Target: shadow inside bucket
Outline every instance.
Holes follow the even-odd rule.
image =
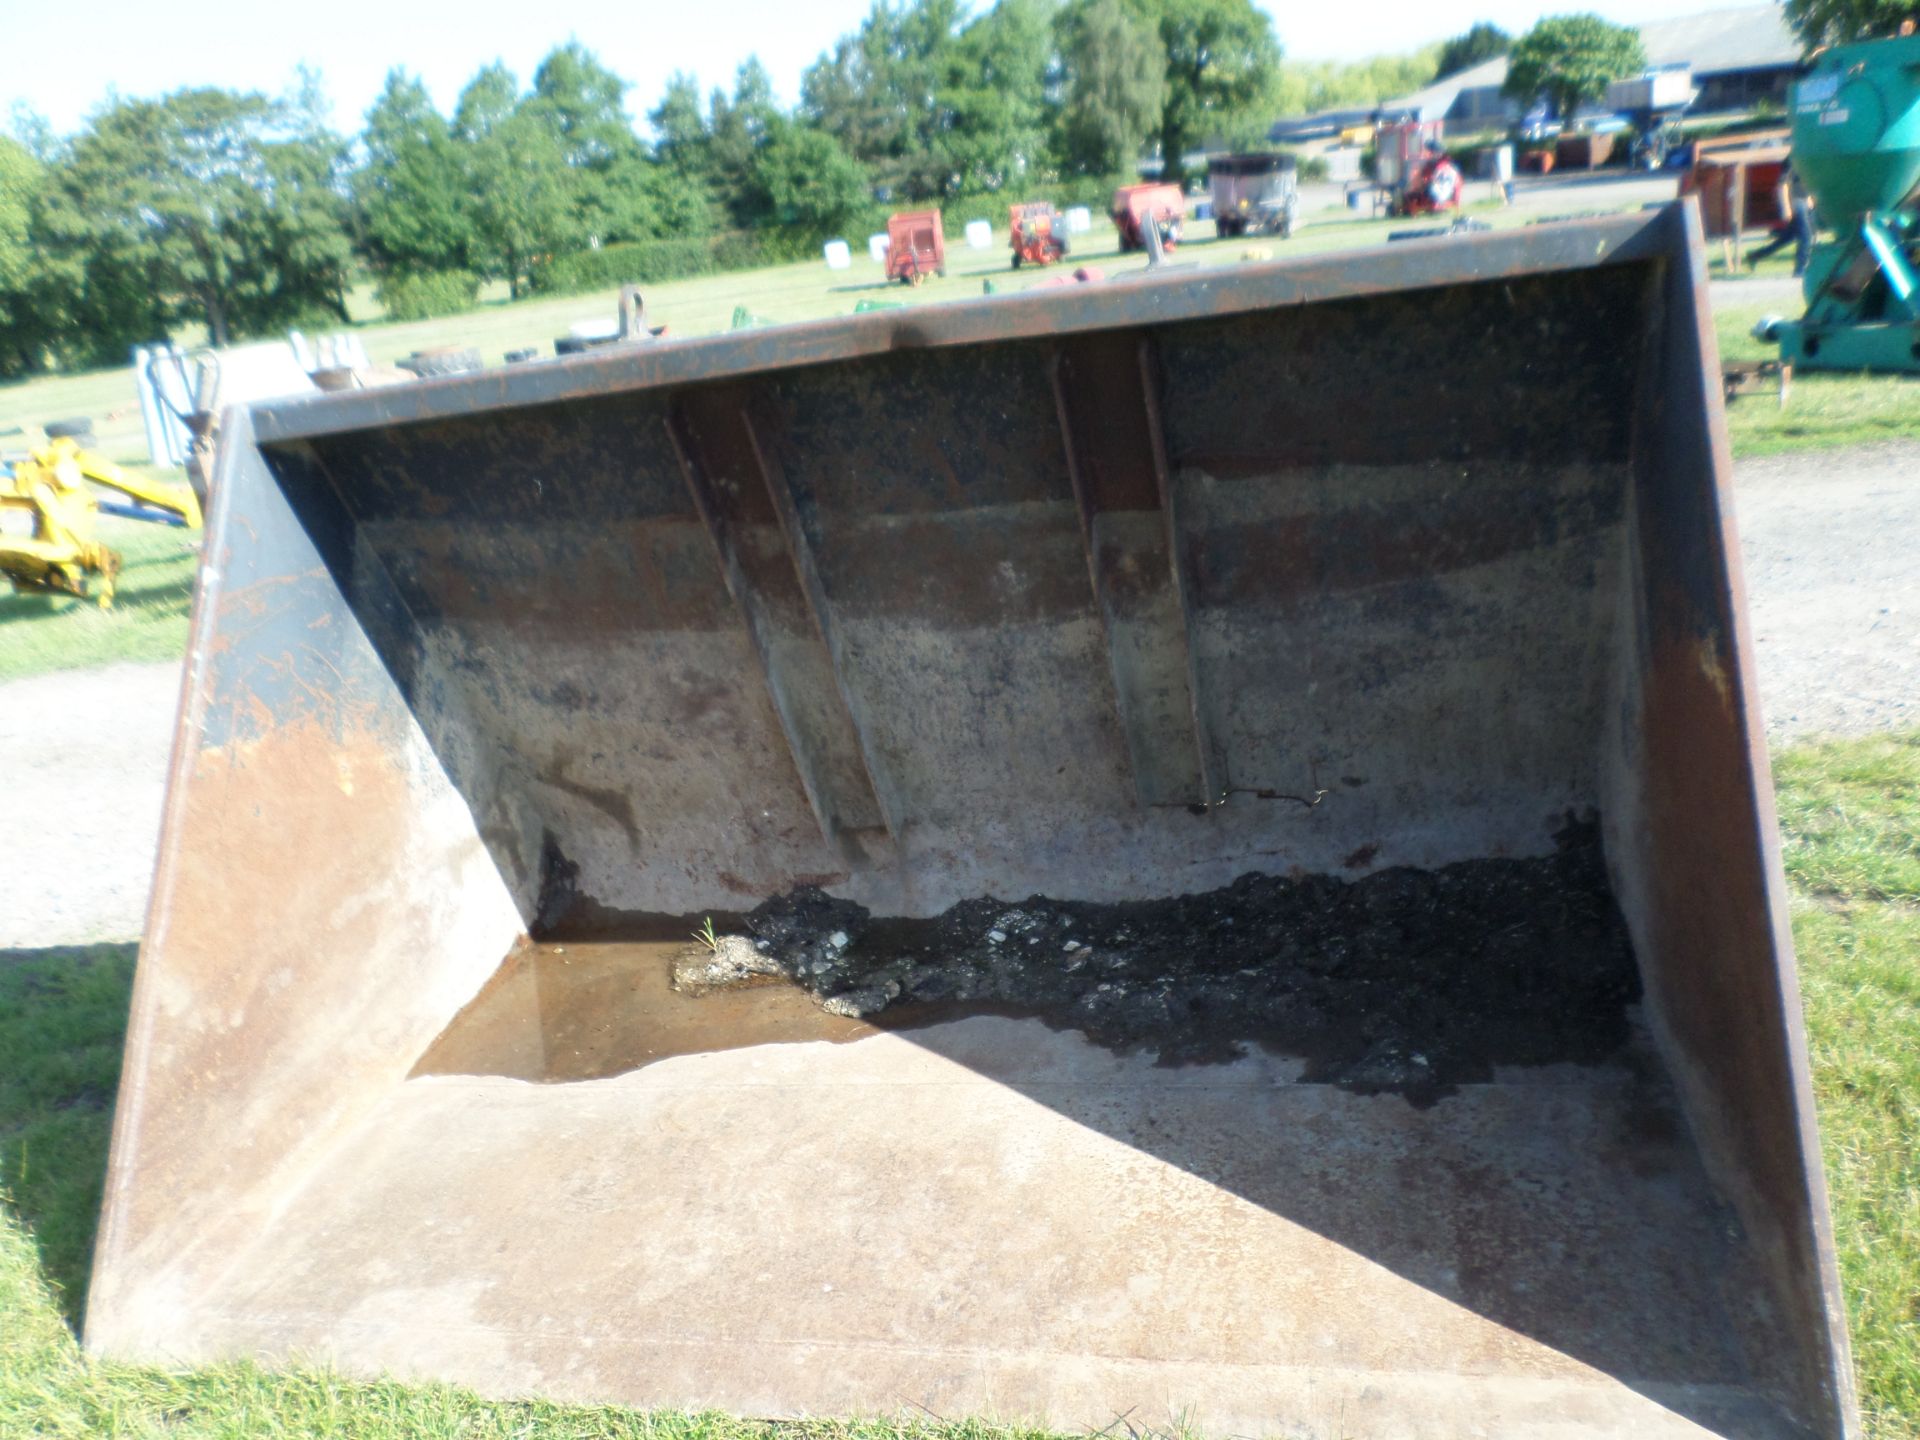
[[[1462,1085],[1457,1050],[1444,1086],[1406,1058],[1408,1042],[1442,1053],[1449,1044],[1444,1006],[1364,1056],[1343,1045],[1296,1028],[1291,1051],[1270,1032],[1246,1060],[1222,1037],[1260,1038],[1246,1017],[1222,1016],[1205,1060],[1158,1064],[1152,1041],[1121,1048],[1123,1071],[1087,1079],[1080,1054],[1094,1045],[1072,1013],[979,999],[895,1004],[861,1017],[830,1014],[803,984],[770,975],[696,995],[674,988],[675,965],[705,953],[683,917],[636,924],[647,940],[564,934],[520,948],[420,1060],[415,1075],[501,1075],[559,1085],[609,1078],[683,1056],[816,1042],[849,1045],[889,1033],[1332,1242],[1498,1325],[1617,1377],[1696,1422],[1740,1435],[1792,1435],[1792,1428],[1739,1394],[1752,1380],[1723,1297],[1747,1264],[1730,1215],[1713,1197],[1658,1061],[1624,995],[1573,1065],[1481,1067]],[[1531,1018],[1507,1016],[1509,1054],[1553,1042],[1552,995]],[[1346,1100],[1313,1101],[1315,1071],[1342,1073]],[[948,1161],[956,1186],[976,1168],[991,1176],[992,1158],[956,1153]],[[1509,932],[1486,939],[1516,955],[1541,938]],[[715,1232],[716,1263],[739,1242]]]
[[[1153,1062],[1153,1037],[1071,1013],[1104,979],[1046,1005],[978,993],[833,1017],[781,980],[691,999],[667,982],[699,914],[658,926],[569,933],[561,914],[576,891],[612,917],[736,900],[742,910],[803,883],[924,914],[971,894],[1209,894],[1251,869],[1286,883],[1420,854],[1483,865],[1536,854],[1567,814],[1620,793],[1642,645],[1628,538],[1653,291],[1649,273],[1624,265],[1574,276],[1516,277],[1198,322],[1143,343],[1136,332],[892,352],[838,374],[821,365],[670,396],[645,390],[324,436],[268,451],[274,478],[455,789],[535,944],[514,954],[414,1071],[582,1082],[741,1046],[900,1039],[1191,1178],[1728,1434],[1792,1433],[1762,1399],[1780,1343],[1739,1230],[1709,1184],[1660,1059],[1636,1025],[1637,982],[1542,996],[1537,1026],[1485,1024],[1471,988],[1424,1012],[1407,974],[1361,970],[1347,995],[1285,1016],[1342,1015],[1337,1045],[1231,1014],[1208,1078]],[[1559,941],[1479,917],[1468,939],[1492,978],[1550,972]],[[1452,1023],[1489,1032],[1442,1084],[1410,1074],[1455,1041]],[[1706,639],[1684,653],[1727,703],[1726,672]],[[1075,1078],[1114,1063],[1124,1086]],[[1120,1036],[1117,1061],[1079,1036]],[[273,666],[298,638],[261,643]],[[846,1135],[849,1172],[871,1158]]]

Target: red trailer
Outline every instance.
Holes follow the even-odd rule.
[[[941,212],[937,209],[892,214],[888,221],[887,279],[917,286],[928,273],[945,276],[944,241]]]
[[[1159,225],[1164,248],[1171,249],[1179,241],[1181,223],[1185,216],[1185,198],[1178,186],[1170,183],[1143,183],[1118,188],[1115,193],[1111,213],[1119,234],[1119,247],[1122,253],[1146,248],[1144,226],[1150,222]]]
[[[1047,265],[1064,257],[1070,248],[1064,224],[1051,201],[1034,201],[1010,206],[1010,242],[1013,268],[1018,269],[1023,264]]]

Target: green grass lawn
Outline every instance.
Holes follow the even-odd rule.
[[[737,306],[779,323],[850,314],[861,299],[920,305],[980,297],[987,280],[1002,294],[1026,288],[1043,278],[1031,270],[1011,271],[1003,226],[992,249],[972,250],[961,240],[948,242],[948,276],[914,288],[889,283],[856,240],[852,269],[832,272],[818,259],[762,269],[669,282],[645,288],[649,313],[673,334],[702,335],[727,330]],[[358,319],[353,328],[374,361],[387,364],[429,345],[473,345],[489,364],[500,364],[506,350],[535,346],[550,356],[552,341],[576,321],[612,319],[617,309],[617,291],[508,301],[502,287],[488,286],[478,307],[462,315],[405,323],[384,322],[364,287],[357,288],[349,308]],[[123,463],[147,458],[131,368],[0,383],[0,436],[12,428],[79,416],[91,417],[101,453]],[[1266,249],[1278,257],[1383,241],[1387,231],[1407,224],[1350,217],[1343,212],[1326,212],[1289,241],[1258,239],[1213,241],[1209,222],[1193,225],[1194,243],[1182,246],[1174,258],[1206,265],[1238,263],[1249,250]],[[1111,274],[1145,267],[1145,255],[1120,256],[1114,228],[1102,218],[1086,236],[1077,237],[1071,262],[1097,264]]]
[[[53,668],[89,665],[115,659],[166,659],[184,652],[192,560],[178,533],[107,520],[104,533],[128,559],[122,601],[111,615],[76,602],[17,597],[0,587],[0,681]],[[830,273],[819,260],[649,287],[649,310],[674,333],[696,335],[725,330],[737,305],[777,323],[851,313],[861,299],[932,305],[979,296],[988,281],[1003,293],[1038,283],[1031,271],[1011,272],[1003,247],[975,251],[956,241],[949,249],[949,276],[914,290],[886,283],[878,266],[859,253],[851,270]],[[1736,457],[1920,435],[1920,379],[1805,374],[1797,379],[1789,407],[1783,412],[1768,395],[1744,397],[1729,409],[1729,426]],[[610,317],[616,308],[616,292],[508,302],[495,286],[469,314],[400,325],[368,320],[355,326],[372,359],[386,363],[431,344],[471,344],[496,364],[507,349],[549,345],[576,320]],[[78,415],[93,418],[99,451],[124,464],[144,459],[144,441],[130,369],[0,384],[0,432]],[[1307,255],[1378,243],[1410,222],[1366,219],[1331,210],[1314,215],[1293,239],[1213,240],[1209,223],[1199,222],[1175,259],[1204,266],[1238,264],[1251,255]],[[1722,352],[1728,358],[1762,358],[1768,351],[1746,333],[1766,309],[1792,310],[1791,304],[1738,304],[1716,314]],[[1112,227],[1101,221],[1071,257],[1116,273],[1145,266],[1145,256],[1119,256]],[[1475,213],[1498,227],[1522,225],[1538,216],[1476,201]],[[1763,262],[1763,279],[1790,275],[1789,256]],[[356,291],[354,313],[373,305],[368,295]]]
[[[834,273],[817,259],[753,271],[700,277],[646,287],[651,317],[677,335],[702,335],[726,330],[737,306],[779,324],[849,314],[862,299],[919,305],[978,298],[988,280],[1003,294],[1039,283],[1035,271],[1011,271],[1003,225],[990,249],[974,250],[958,239],[948,241],[948,276],[912,289],[888,282],[855,236],[853,267]],[[356,287],[348,306],[356,321],[352,327],[375,362],[388,363],[428,345],[473,345],[489,364],[500,364],[506,350],[535,346],[550,356],[552,341],[576,321],[611,319],[617,309],[617,291],[509,302],[501,286],[485,287],[478,307],[463,315],[397,324],[383,321],[367,287]],[[11,428],[78,416],[90,416],[101,452],[122,463],[146,459],[144,436],[130,368],[0,384],[0,436]],[[1206,266],[1241,263],[1249,254],[1303,255],[1384,242],[1387,233],[1418,222],[1377,220],[1330,209],[1311,215],[1291,240],[1256,237],[1216,241],[1210,222],[1195,222],[1174,260]],[[1145,255],[1119,255],[1115,230],[1103,217],[1096,217],[1092,231],[1075,239],[1071,264],[1096,264],[1111,275],[1145,267]],[[1477,217],[1499,227],[1522,225],[1538,212],[1504,211],[1477,198],[1472,207]],[[1570,209],[1607,204],[1573,198]]]
[[[1920,376],[1866,375],[1796,371],[1785,409],[1769,394],[1747,395],[1730,403],[1727,414],[1730,437],[1736,458],[1920,437]],[[1778,348],[1755,339],[1750,332],[1765,314],[1797,315],[1801,308],[1792,298],[1771,303],[1745,302],[1716,306],[1715,322],[1723,360],[1775,359]],[[1763,261],[1763,277],[1777,268],[1780,278],[1791,278],[1790,260]]]
[[[180,532],[106,518],[101,535],[125,556],[120,596],[112,613],[73,600],[16,596],[0,582],[0,682],[51,669],[83,667],[114,660],[171,659],[184,652],[195,553]],[[861,252],[848,272],[829,272],[819,260],[669,283],[647,289],[649,312],[676,334],[700,335],[726,330],[738,305],[777,323],[850,314],[862,299],[921,305],[979,297],[988,281],[1002,294],[1039,283],[1034,271],[1011,272],[1003,235],[994,248],[974,251],[956,240],[949,247],[949,276],[914,289],[886,283],[882,270]],[[550,344],[575,321],[612,317],[618,292],[508,302],[502,287],[491,286],[477,309],[460,316],[401,324],[370,319],[354,327],[373,360],[387,364],[427,345],[472,344],[493,364],[509,349]],[[95,449],[122,465],[145,460],[145,440],[130,368],[0,384],[0,448],[22,443],[8,431],[84,415],[94,421]],[[1247,256],[1307,254],[1383,241],[1387,232],[1408,222],[1363,219],[1332,212],[1317,217],[1290,241],[1261,238],[1215,241],[1206,222],[1193,227],[1195,241],[1180,248],[1175,259],[1205,266],[1240,263]],[[1075,246],[1072,262],[1096,264],[1112,274],[1145,267],[1144,255],[1120,256],[1113,227],[1103,220]],[[350,307],[357,316],[379,313],[365,287],[360,287]],[[1493,214],[1497,224],[1520,224],[1521,216]]]
[[[135,947],[103,945],[0,954],[0,1137],[0,1434],[71,1436],[653,1437],[657,1440],[896,1440],[1012,1440],[1021,1433],[968,1423],[761,1424],[740,1419],[489,1401],[450,1387],[350,1381],[318,1369],[276,1375],[242,1363],[181,1372],[89,1359],[74,1342],[101,1189]],[[1881,1440],[1920,1436],[1920,1079],[1920,734],[1791,748],[1775,762],[1794,920],[1840,1254],[1869,1433]]]

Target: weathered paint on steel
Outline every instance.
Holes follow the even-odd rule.
[[[1710,1169],[1737,1210],[1770,1281],[1770,1303],[1755,1307],[1756,1348],[1776,1356],[1763,1376],[1817,1434],[1849,1433],[1858,1423],[1808,1072],[1782,866],[1733,510],[1732,462],[1717,390],[1718,361],[1697,212],[1691,204],[1667,213],[1677,241],[1661,273],[1664,322],[1649,335],[1653,359],[1636,406],[1634,528],[1639,586],[1620,628],[1628,666],[1608,787],[1609,849],[1648,989],[1649,1010]]]
[[[1371,252],[1359,266],[1346,255],[1320,256],[1071,287],[742,331],[661,345],[637,346],[313,400],[287,400],[254,406],[260,442],[534,406],[639,388],[696,383],[909,350],[975,345],[1287,308],[1342,298],[1445,287],[1648,261],[1667,250],[1667,232],[1657,211],[1516,229],[1444,241],[1401,243]]]
[[[593,1396],[785,1410],[894,1404],[860,1378],[974,1353],[979,1374],[916,1392],[1075,1422],[1086,1396],[1208,1388],[1230,1426],[1285,1392],[1247,1349],[1220,1364],[1131,1329],[1125,1366],[1056,1353],[1153,1234],[1198,1224],[1270,1276],[1323,1275],[1357,1287],[1356,1335],[1384,1335],[1417,1293],[1343,1268],[1350,1246],[1442,1305],[1430,1332],[1489,1370],[1441,1377],[1415,1335],[1365,1349],[1366,1384],[1316,1380],[1407,1434],[1495,1415],[1516,1435],[1561,1403],[1584,1435],[1641,1429],[1676,1410],[1730,1433],[1850,1434],[1852,1402],[1740,601],[1697,228],[1673,210],[670,344],[237,414],[203,573],[161,864],[139,978],[88,1335],[97,1348],[197,1355],[337,1339],[341,1359]],[[1274,1114],[1328,1133],[1325,1195],[1255,1127],[1095,1061],[1031,1094],[1071,1118],[1177,1169],[1250,1153],[1243,1197],[1083,1234],[1044,1206],[1002,1215],[983,1172],[965,1202],[901,1184],[895,1159],[932,1137],[974,1145],[980,1097],[918,1067],[910,1046],[846,1047],[921,1120],[861,1146],[860,1098],[810,1084],[703,1134],[646,1083],[529,1105],[558,1124],[604,1125],[608,1175],[558,1207],[580,1313],[527,1312],[525,1267],[433,1246],[409,1283],[379,1269],[383,1240],[432,1213],[482,1233],[481,1197],[435,1187],[470,1166],[521,1184],[514,1121],[457,1133],[408,1069],[517,941],[573,900],[602,916],[736,911],[801,882],[823,884],[888,914],[927,914],[979,893],[1116,899],[1206,890],[1249,870],[1318,872],[1540,851],[1581,811],[1597,810],[1646,981],[1656,1066],[1674,1073],[1705,1170],[1741,1220],[1709,1285],[1686,1282],[1719,1212],[1689,1180],[1695,1141],[1635,1120],[1624,1070],[1579,1076],[1561,1097],[1493,1091],[1450,1112],[1277,1098]],[[1016,1253],[1081,1254],[1004,1354],[978,1349],[983,1299],[887,1313],[887,1336],[823,1310],[789,1339],[830,1348],[846,1385],[820,1387],[772,1361],[775,1334],[704,1390],[649,1326],[707,1334],[699,1284],[669,1281],[638,1310],[592,1281],[658,1244],[699,1260],[697,1207],[802,1134],[848,1209],[824,1214],[799,1253],[854,1265],[901,1222],[900,1271],[949,1294],[927,1240],[1023,1275]],[[1394,1210],[1328,1208],[1344,1173],[1396,1196],[1365,1156],[1403,1177],[1440,1164],[1415,1235]],[[958,1026],[927,1034],[977,1071],[1021,1083],[1013,1031]],[[1319,1284],[1301,1280],[1259,1335],[1286,1347],[1338,1327]],[[1674,1289],[1699,1343],[1635,1348],[1639,1297]],[[623,1385],[578,1369],[602,1302],[617,1311]],[[1126,1171],[1033,1117],[1033,1143],[1090,1182]],[[1516,1248],[1571,1255],[1562,1220],[1594,1251],[1517,1289],[1499,1269]],[[1537,1167],[1556,1196],[1615,1189],[1618,1214],[1521,1204]],[[633,1231],[595,1222],[598,1195],[676,1207]],[[1487,1164],[1468,1132],[1483,1123],[1534,1161]],[[1241,1282],[1222,1273],[1212,1331],[1240,1326]],[[1155,1131],[1162,1113],[1222,1130],[1205,1146]],[[1554,1126],[1612,1137],[1598,1157],[1568,1154]],[[1617,1296],[1575,1321],[1537,1296]],[[790,1218],[752,1213],[746,1232],[793,1238]],[[449,1322],[422,1351],[408,1305]],[[783,1316],[805,1264],[782,1251]],[[745,1092],[759,1060],[710,1073]]]

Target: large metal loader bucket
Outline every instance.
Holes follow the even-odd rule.
[[[510,1392],[771,1414],[923,1411],[1266,1436],[1844,1435],[1852,1404],[1738,568],[1700,243],[1691,209],[1665,211],[729,335],[236,412],[223,453],[86,1330],[114,1355],[307,1357]]]

